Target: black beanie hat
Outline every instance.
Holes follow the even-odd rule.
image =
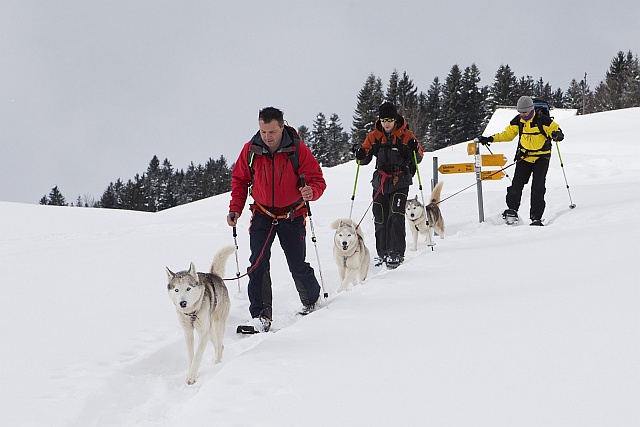
[[[379,106],[379,118],[388,118],[397,119],[397,115],[398,115],[395,105],[390,102],[385,102]]]

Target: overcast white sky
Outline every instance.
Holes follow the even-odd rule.
[[[344,129],[350,129],[357,95],[370,72],[387,82],[393,69],[407,72],[420,91],[426,91],[436,75],[443,81],[454,63],[463,68],[475,63],[482,73],[482,84],[489,84],[500,64],[509,64],[517,76],[530,75],[565,90],[573,78],[580,80],[585,74],[592,89],[601,80],[618,50],[640,53],[640,3],[636,0],[592,3],[572,0],[556,2],[458,1],[439,2],[360,0],[301,1],[287,0],[262,1],[56,0],[0,0],[0,201],[35,203],[56,184],[69,202],[86,193],[98,199],[109,183],[119,178],[125,181],[145,171],[153,155],[167,159],[178,169],[224,155],[231,165],[241,147],[257,130],[257,110],[270,104],[281,108],[291,126],[311,125],[317,112],[340,115]]]

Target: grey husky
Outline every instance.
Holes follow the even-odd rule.
[[[230,309],[230,300],[227,288],[222,279],[228,257],[237,250],[235,246],[229,246],[220,250],[214,257],[209,273],[201,273],[196,271],[195,265],[191,263],[188,271],[181,271],[174,274],[167,266],[168,288],[168,294],[175,306],[179,322],[183,329],[186,343],[188,360],[188,369],[187,384],[195,383],[200,363],[208,341],[212,342],[215,352],[214,364],[222,361],[224,333]],[[198,346],[194,355],[194,330],[198,331]]]
[[[417,250],[419,234],[425,234],[427,245],[431,247],[435,245],[432,240],[432,234],[435,229],[441,239],[444,239],[445,227],[444,221],[438,204],[440,200],[443,182],[439,182],[434,188],[431,194],[430,201],[426,207],[419,201],[417,196],[413,199],[407,201],[405,211],[405,216],[413,238],[413,244],[411,250],[415,251]]]
[[[366,279],[370,260],[370,253],[364,242],[364,236],[361,229],[350,219],[338,219],[331,224],[331,228],[336,230],[334,237],[334,251],[333,249],[334,260],[337,264],[341,281],[338,292],[346,291],[351,282],[354,286]]]

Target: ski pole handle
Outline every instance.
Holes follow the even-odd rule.
[[[414,163],[416,167],[416,170],[418,178],[419,185],[419,189],[422,190],[422,185],[421,178],[418,165],[416,152],[414,150],[413,155]]]
[[[236,214],[235,212],[230,212],[229,215],[230,219],[233,221],[235,220]],[[237,237],[237,230],[235,224],[233,227],[233,236],[234,238]]]
[[[300,178],[302,188],[306,186],[305,176],[304,174],[300,174],[299,178]],[[306,208],[309,216],[311,217],[312,215],[309,201],[305,201]]]

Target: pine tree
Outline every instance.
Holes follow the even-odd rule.
[[[350,161],[350,146],[349,142],[350,138],[348,133],[343,131],[339,116],[334,112],[330,117],[328,123],[326,136],[328,149],[327,163],[326,166],[330,167]]]
[[[585,79],[583,79],[578,82],[574,79],[573,79],[567,91],[564,95],[563,101],[564,108],[574,108],[578,110],[578,114],[586,114],[594,111],[593,102],[593,92],[587,83]]]
[[[532,97],[541,99],[546,101],[554,105],[551,101],[552,101],[553,93],[551,85],[549,83],[545,83],[541,77],[539,80],[535,82],[533,88]]]
[[[68,206],[65,198],[59,190],[57,186],[54,186],[51,190],[48,196],[44,196],[40,199],[39,204],[43,205],[64,206]]]
[[[552,106],[556,108],[566,108],[564,102],[564,92],[559,88],[553,92],[549,101]]]
[[[466,138],[462,124],[461,112],[464,110],[464,100],[462,94],[462,74],[458,65],[456,64],[451,69],[446,79],[443,87],[442,108],[442,115],[443,133],[444,139],[440,144],[436,144],[436,148],[441,148],[464,141]]]
[[[516,105],[518,97],[526,95],[534,97],[535,88],[534,90],[535,83],[532,76],[523,76],[518,80],[516,92],[516,102],[512,105]]]
[[[228,168],[226,159],[222,154],[218,160],[214,160],[210,158],[205,167],[206,175],[206,179],[209,183],[209,185],[205,197],[209,197],[230,191],[231,177],[231,170]]]
[[[427,127],[427,138],[423,141],[423,145],[427,151],[433,151],[444,145],[445,134],[442,119],[442,94],[443,88],[438,77],[436,75],[426,95],[425,102],[425,107]]]
[[[399,79],[399,75],[398,70],[394,69],[390,77],[387,89],[385,95],[384,100],[392,103],[397,106],[401,105],[400,104],[400,98]]]
[[[160,211],[176,206],[175,184],[173,167],[167,158],[165,158],[159,173],[159,183],[158,206],[158,211]]]
[[[133,180],[128,180],[126,184],[124,185],[123,190],[122,202],[125,209],[137,211],[141,211],[145,210],[145,200],[144,193],[145,195],[144,187],[146,179],[144,174],[141,176],[137,173]]]
[[[158,158],[155,154],[150,162],[146,172],[145,193],[145,210],[149,212],[156,212],[159,210],[161,191],[162,193],[160,163]]]
[[[307,145],[310,143],[310,131],[308,127],[304,125],[302,125],[298,127],[297,131],[299,135],[301,140]]]
[[[506,106],[516,105],[518,97],[519,99],[517,80],[509,65],[501,65],[496,72],[493,82],[489,89],[488,105],[489,111],[494,111],[496,107],[501,105]]]
[[[316,159],[321,165],[327,166],[329,162],[329,153],[330,147],[328,146],[327,133],[327,123],[326,116],[321,112],[319,112],[314,120],[311,135],[311,143],[310,148]]]
[[[605,80],[596,87],[594,94],[594,100],[596,111],[603,111],[640,106],[640,65],[636,56],[630,51],[626,54],[620,50],[612,60],[609,69],[605,76]]]
[[[481,134],[489,119],[490,113],[486,110],[485,103],[489,88],[477,86],[481,82],[480,71],[474,63],[469,67],[465,68],[461,82],[461,102],[462,108],[458,114],[460,118],[460,125],[461,131],[458,137],[463,139],[452,141],[455,143],[471,139],[477,135]]]
[[[352,143],[360,145],[363,143],[368,133],[372,131],[378,116],[378,110],[383,101],[382,83],[381,79],[372,73],[368,77],[363,87],[359,93],[351,130]]]
[[[424,111],[420,109],[418,101],[417,89],[407,73],[403,72],[402,78],[397,82],[397,99],[395,104],[398,108],[399,113],[405,118],[408,124],[408,128],[412,130],[421,143],[423,140],[424,133],[426,130],[426,120]]]

